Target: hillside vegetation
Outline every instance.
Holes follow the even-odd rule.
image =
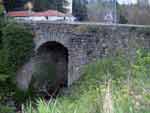
[[[18,88],[16,84],[16,77],[17,71],[31,56],[34,46],[32,36],[33,36],[28,27],[27,29],[24,25],[16,23],[16,22],[8,20],[4,20],[4,18],[0,17],[0,113],[13,113],[11,112],[13,108],[14,110],[18,100],[20,101],[23,97],[21,94],[21,99],[18,95]]]
[[[22,106],[23,113],[149,113],[150,111],[150,74],[149,76],[150,70],[150,53],[144,50],[138,50],[136,56],[134,60],[124,55],[120,55],[114,58],[105,58],[100,60],[85,67],[84,73],[82,78],[78,81],[70,88],[62,91],[61,95],[59,95],[56,99],[52,99],[49,101],[42,99],[38,99],[35,103],[31,103],[31,102],[26,105]]]

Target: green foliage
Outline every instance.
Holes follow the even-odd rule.
[[[60,11],[65,13],[67,10],[67,9],[63,7],[68,5],[68,4],[67,0],[32,0],[34,5],[34,6],[33,10],[36,11],[44,11],[50,9],[52,9]]]
[[[34,7],[33,10],[36,11],[44,11],[50,8],[50,6],[51,6],[53,5],[48,1],[50,0],[33,0]],[[51,5],[50,5],[50,4],[51,4]]]
[[[66,12],[68,10],[63,6],[67,6],[68,4],[67,0],[30,0],[32,2],[34,6],[33,9],[35,11],[44,11],[50,9],[52,9],[57,10],[62,12]],[[6,4],[5,5],[7,11],[12,11],[16,9],[25,10],[25,6],[24,8],[25,5],[29,0],[24,0],[20,1],[14,0],[7,0]]]
[[[2,3],[2,1],[0,1],[0,16],[2,16],[3,15],[4,7]]]
[[[121,56],[113,58],[105,58],[89,65],[85,67],[84,74],[84,76],[71,87],[67,90],[62,91],[64,95],[60,95],[56,100],[51,100],[48,102],[42,99],[40,99],[36,102],[36,106],[33,107],[32,103],[28,105],[22,110],[26,113],[149,113],[150,110],[149,105],[150,107],[149,99],[150,101],[149,85],[150,87],[149,71],[148,73],[149,69],[150,62],[149,52],[142,50],[138,50],[137,53],[134,64],[129,61],[131,60]]]
[[[30,57],[33,50],[33,43],[32,34],[29,29],[28,29],[24,26],[17,23],[14,23],[4,20],[2,17],[0,23],[0,104],[5,104],[5,102],[9,99],[13,101],[13,97],[17,88],[16,89],[15,79],[17,71],[29,58]],[[6,110],[7,112],[7,108],[0,108],[0,110]],[[0,112],[3,113],[8,113],[6,112]],[[9,112],[9,107],[8,110]],[[9,113],[11,113],[10,111]]]
[[[3,16],[0,16],[0,51],[2,48],[2,35],[3,37],[2,32],[2,28],[6,25],[6,21],[5,21]]]
[[[117,1],[117,13],[119,16],[118,15],[119,19],[119,23],[122,24],[127,24],[128,23],[128,19],[127,19],[126,15],[124,15],[122,14],[124,9],[124,6],[119,4]]]
[[[101,27],[96,26],[92,26],[88,25],[87,26],[83,25],[81,25],[76,27],[72,30],[75,32],[84,33],[97,33],[102,32],[102,31]]]
[[[32,49],[33,48],[32,35],[29,31],[30,30],[24,29],[26,28],[18,24],[14,23],[9,23],[8,25],[3,28],[2,35],[3,33],[2,40],[3,46],[2,50],[4,51],[5,59],[3,59],[6,67],[4,68],[8,68],[5,70],[7,71],[6,74],[9,74],[11,76],[16,75],[16,71],[24,64],[26,60],[28,60],[31,55]]]
[[[16,113],[13,111],[15,110],[11,108],[6,106],[0,105],[0,113]]]
[[[120,24],[127,24],[128,22],[129,21],[125,18],[126,17],[120,14],[119,21]]]
[[[73,0],[73,16],[74,14],[75,18],[76,16],[79,21],[84,21],[88,19],[87,13],[87,9],[86,5],[85,0],[84,1],[78,0]],[[84,3],[83,4],[83,2],[84,2]]]
[[[16,0],[7,0],[7,1],[4,0],[4,4],[6,2],[5,7],[7,11],[11,11],[14,10],[15,6]]]

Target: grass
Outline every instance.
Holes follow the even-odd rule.
[[[63,90],[61,95],[54,100],[47,101],[43,99],[37,99],[37,102],[31,104],[31,103],[27,105],[22,107],[23,113],[150,113],[150,77],[149,73],[150,59],[150,55],[143,53],[139,52],[136,57],[134,63],[124,57],[108,58],[103,59],[96,62],[85,67],[84,73],[81,79],[69,88],[65,90]]]

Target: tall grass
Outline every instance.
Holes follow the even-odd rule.
[[[57,99],[48,101],[48,102],[42,99],[38,99],[35,105],[30,104],[24,107],[23,108],[23,113],[150,113],[150,74],[149,76],[150,68],[150,53],[143,53],[140,51],[138,51],[134,63],[124,57],[108,58],[103,59],[89,65],[85,68],[83,77],[72,86],[66,90],[62,91],[62,95],[58,96]]]

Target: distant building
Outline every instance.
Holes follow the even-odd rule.
[[[56,10],[47,10],[49,11],[39,12],[23,11],[12,11],[7,13],[7,14],[9,17],[13,17],[18,20],[22,20],[33,21],[42,21],[40,20],[47,21],[45,20],[50,21],[74,21],[75,19],[75,18],[71,16],[67,16],[67,15]]]
[[[113,23],[114,19],[112,12],[107,12],[104,17],[104,21],[107,23]]]

